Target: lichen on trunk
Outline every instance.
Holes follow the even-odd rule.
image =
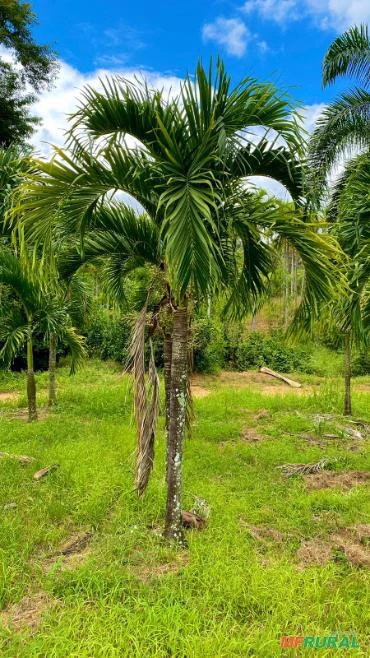
[[[185,546],[186,542],[182,525],[181,510],[183,445],[186,423],[187,396],[188,390],[188,313],[187,306],[184,302],[184,305],[174,310],[173,317],[172,350],[170,392],[170,401],[169,420],[167,434],[167,500],[164,536],[179,545]]]

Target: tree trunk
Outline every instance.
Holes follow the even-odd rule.
[[[170,391],[170,406],[169,423],[167,435],[167,500],[164,536],[180,545],[186,545],[181,515],[182,471],[183,441],[185,432],[188,382],[188,316],[187,305],[174,310],[173,317],[173,332]]]
[[[170,414],[171,381],[171,374],[172,352],[172,336],[168,333],[164,333],[164,373],[165,395],[165,423],[166,431],[168,431]]]
[[[344,375],[345,387],[344,410],[344,415],[348,416],[352,415],[351,388],[351,379],[352,375],[351,364],[351,336],[349,332],[345,334],[344,343]]]
[[[56,361],[57,341],[57,337],[55,333],[50,334],[49,349],[49,398],[48,403],[49,407],[56,404]]]
[[[28,417],[29,423],[37,419],[36,396],[36,384],[34,370],[33,347],[32,337],[32,333],[29,328],[27,343],[27,388],[28,410]]]

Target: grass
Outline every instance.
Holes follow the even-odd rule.
[[[33,425],[16,416],[18,407],[25,404],[23,379],[18,375],[1,375],[0,391],[22,391],[22,398],[1,401],[0,450],[36,457],[35,464],[24,466],[10,460],[0,461],[0,609],[9,610],[25,596],[44,591],[47,602],[35,627],[20,623],[13,631],[0,624],[0,654],[2,658],[116,658],[128,657],[231,658],[235,656],[266,658],[297,655],[294,650],[280,650],[281,635],[323,635],[355,632],[361,648],[350,652],[357,656],[369,656],[370,579],[366,569],[353,565],[340,550],[326,565],[300,567],[296,551],[304,540],[326,540],[333,531],[369,521],[370,505],[368,484],[346,490],[330,489],[308,492],[301,477],[285,479],[276,467],[287,462],[312,462],[324,457],[340,458],[334,465],[338,469],[370,470],[370,455],[348,450],[344,440],[330,443],[324,448],[306,443],[300,433],[313,432],[319,436],[336,428],[336,419],[320,419],[321,414],[341,412],[342,385],[336,377],[323,381],[307,396],[279,385],[269,395],[251,382],[233,388],[219,377],[202,377],[201,383],[211,394],[195,401],[196,414],[192,435],[186,442],[184,473],[184,509],[191,509],[197,496],[211,506],[207,530],[188,532],[189,550],[181,554],[165,544],[156,530],[162,523],[165,498],[163,418],[158,435],[154,473],[146,496],[139,501],[133,492],[133,471],[135,436],[129,378],[112,365],[91,363],[71,379],[64,368],[58,371],[59,397],[58,407]],[[93,533],[89,549],[76,563],[66,565],[60,557],[50,558],[68,538],[84,530]],[[370,385],[367,390],[354,391],[354,414],[370,421]],[[248,530],[248,524],[282,533],[283,542],[269,537],[260,541]],[[39,482],[32,481],[34,470],[57,462],[61,468]],[[252,427],[267,439],[253,443],[240,439],[241,430]],[[38,375],[40,406],[46,403],[47,374]],[[271,414],[257,421],[253,414],[263,407]],[[340,655],[342,651],[320,649],[320,656]],[[306,376],[305,381],[318,384],[319,378]],[[3,510],[12,501],[18,507]],[[362,389],[370,379],[361,378]],[[307,649],[299,655],[314,655]]]

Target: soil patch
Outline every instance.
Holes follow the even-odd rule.
[[[308,566],[319,566],[327,564],[330,560],[335,559],[337,552],[343,553],[352,566],[370,568],[370,548],[369,544],[370,536],[370,524],[359,524],[349,528],[344,528],[332,533],[327,541],[319,539],[315,539],[303,541],[297,552],[297,556],[300,566],[304,568]]]
[[[257,411],[254,416],[254,420],[258,421],[262,419],[269,418],[271,415],[269,410],[265,409],[261,409]]]
[[[2,401],[13,400],[17,399],[19,396],[20,395],[16,392],[0,392],[0,402]]]
[[[364,484],[370,480],[370,472],[354,471],[323,471],[318,473],[305,475],[304,480],[309,490],[317,490],[338,487],[344,489],[349,489],[360,484]]]
[[[370,526],[360,525],[349,529],[343,529],[332,535],[331,540],[336,548],[343,552],[349,562],[355,566],[370,568],[370,548],[366,543],[370,537]]]
[[[255,526],[247,523],[244,519],[240,518],[240,526],[244,529],[246,529],[251,536],[256,540],[260,542],[272,541],[280,543],[284,542],[284,535],[279,531],[273,528],[266,526]]]
[[[60,602],[44,592],[40,591],[35,593],[24,596],[19,602],[10,606],[5,610],[0,613],[0,623],[6,628],[10,630],[20,631],[26,629],[33,631],[37,629],[40,624],[41,618],[44,612],[48,609],[55,607]]]
[[[67,571],[83,564],[91,551],[90,544],[92,537],[92,533],[88,532],[74,534],[63,544],[59,550],[48,557],[43,563],[44,568],[47,572],[55,565],[57,565],[60,571]]]
[[[20,409],[15,412],[8,413],[7,412],[6,417],[14,419],[19,419],[24,420],[28,423],[28,409],[24,408],[26,409]],[[49,409],[47,408],[38,408],[37,411],[38,420],[42,420],[47,418],[49,415]]]
[[[303,541],[297,552],[297,557],[299,561],[299,565],[303,568],[307,566],[318,566],[327,564],[332,559],[333,548],[331,543],[315,539],[306,541]]]
[[[203,387],[197,384],[191,384],[191,393],[192,397],[196,399],[200,399],[208,396],[211,392],[210,390]]]
[[[256,443],[260,442],[266,439],[266,437],[258,433],[255,428],[246,428],[244,429],[243,429],[240,436],[241,440],[245,442]]]
[[[319,385],[309,385],[305,384],[300,388],[295,389],[288,386],[282,381],[275,379],[266,380],[266,375],[257,371],[245,371],[241,372],[229,371],[223,371],[217,379],[222,383],[230,387],[237,388],[253,387],[256,392],[260,392],[267,395],[308,395],[319,388]]]
[[[143,563],[135,565],[132,565],[131,570],[133,574],[136,578],[144,583],[147,583],[153,580],[169,574],[179,574],[184,567],[189,563],[189,556],[187,552],[183,552],[174,559],[170,561],[157,564],[151,564]]]

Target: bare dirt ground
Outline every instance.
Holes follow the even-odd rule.
[[[316,490],[339,487],[342,489],[350,489],[360,484],[367,483],[370,479],[370,472],[354,471],[323,471],[318,473],[305,475],[304,479],[309,490]]]
[[[18,398],[20,393],[12,391],[14,392],[0,392],[0,402],[3,401],[14,400]]]

